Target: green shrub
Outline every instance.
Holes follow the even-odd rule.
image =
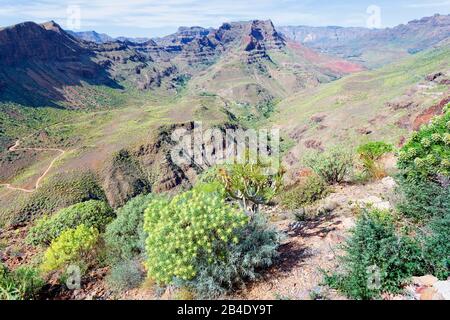
[[[393,145],[382,142],[371,142],[360,146],[357,150],[358,155],[362,163],[364,169],[363,173],[368,177],[378,179],[382,178],[386,175],[385,170],[378,162],[382,156],[389,152],[393,151]]]
[[[247,223],[248,219],[244,214],[230,206],[218,193],[205,193],[193,190],[174,197],[172,200],[164,199],[154,199],[145,212],[144,225],[144,230],[148,235],[146,242],[147,263],[148,277],[161,284],[171,284],[175,278],[187,280],[193,279],[198,273],[198,259],[207,259],[211,264],[220,259],[225,253],[224,248],[232,241],[238,242],[235,232]]]
[[[398,167],[403,170],[407,178],[429,178],[438,175],[450,177],[450,105],[444,109],[444,115],[435,117],[430,124],[422,126],[420,130],[414,133],[410,140],[404,146],[399,153]]]
[[[444,109],[444,115],[434,118],[430,124],[422,127],[418,132],[414,133],[411,138],[399,152],[398,168],[402,170],[398,178],[399,191],[403,199],[399,205],[399,210],[406,216],[412,217],[417,221],[426,221],[436,216],[441,216],[450,210],[450,105]]]
[[[107,282],[110,288],[116,291],[121,292],[138,287],[141,284],[145,277],[144,273],[139,262],[131,260],[125,260],[116,264],[112,267],[110,272],[107,278]]]
[[[299,184],[289,188],[285,190],[281,194],[281,205],[288,210],[292,210],[302,208],[306,205],[309,205],[325,197],[329,194],[329,188],[323,180],[319,176],[314,175],[307,177],[304,181]]]
[[[353,155],[342,147],[335,147],[323,152],[315,152],[310,154],[305,157],[305,164],[308,166],[320,177],[328,184],[334,184],[342,182],[353,169]]]
[[[61,209],[77,203],[84,202],[90,200],[106,200],[104,193],[98,183],[95,175],[89,172],[83,172],[73,171],[75,172],[57,174],[44,181],[38,190],[31,194],[27,194],[20,197],[8,212],[6,212],[6,216],[10,217],[10,224],[15,225],[27,222],[45,213],[49,214]]]
[[[154,195],[149,194],[147,195],[142,195],[132,199],[124,206],[117,210],[117,218],[107,226],[104,236],[105,242],[107,248],[109,259],[112,263],[124,260],[128,260],[140,257],[145,253],[145,244],[146,234],[143,229],[144,221],[144,211],[155,197]]]
[[[280,243],[280,234],[274,229],[268,226],[267,221],[259,214],[245,227],[235,234],[238,238],[238,243],[229,242],[225,249],[220,246],[216,249],[223,252],[224,256],[211,264],[207,259],[198,260],[197,265],[198,272],[194,279],[187,281],[181,281],[180,286],[191,288],[199,298],[206,299],[216,298],[238,288],[241,289],[245,287],[245,282],[256,279],[261,271],[271,266],[277,256],[277,249]]]
[[[76,228],[78,225],[83,224],[87,227],[94,227],[100,231],[104,230],[107,224],[111,221],[114,214],[113,210],[103,201],[92,200],[85,202],[76,204],[61,210],[53,216],[45,216],[38,220],[35,225],[31,228],[27,237],[27,242],[35,245],[44,244],[48,245],[64,231],[68,229]]]
[[[41,270],[44,272],[51,272],[60,269],[66,265],[72,263],[77,263],[84,259],[95,246],[99,239],[99,231],[93,227],[88,227],[82,224],[75,229],[69,229],[62,232],[59,237],[54,240],[44,254],[43,261],[41,265]]]
[[[45,283],[40,276],[38,270],[26,267],[21,267],[14,271],[10,271],[0,263],[0,300],[19,300],[34,299]]]
[[[357,151],[359,155],[365,157],[369,158],[373,160],[377,160],[387,153],[393,151],[393,146],[384,142],[370,142],[365,144],[358,147]]]
[[[425,235],[423,240],[424,244],[424,257],[429,274],[430,273],[443,280],[447,280],[450,275],[450,210],[443,216],[434,218],[428,226],[429,232]]]
[[[235,164],[223,167],[219,169],[219,176],[228,197],[238,202],[241,208],[247,215],[252,216],[259,212],[260,205],[267,205],[278,193],[282,185],[282,178],[284,174],[284,169],[280,167],[277,172],[272,174],[268,172],[268,167],[261,164],[244,163],[246,164]]]
[[[438,216],[443,216],[446,212],[450,212],[450,188],[443,187],[440,183],[425,179],[415,179],[412,177],[405,177],[404,175],[400,175],[395,178],[398,184],[397,192],[400,196],[400,199],[397,205],[398,209],[404,216],[412,219],[416,222],[425,223],[432,218]]]
[[[420,246],[409,237],[397,235],[391,216],[383,211],[376,211],[366,212],[358,219],[356,226],[352,231],[350,237],[344,246],[345,254],[341,257],[342,271],[325,277],[327,284],[354,299],[368,299],[379,298],[382,292],[398,293],[402,286],[409,281],[410,276],[423,273],[423,261]]]

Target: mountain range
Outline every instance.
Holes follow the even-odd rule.
[[[331,27],[277,27],[269,20],[223,23],[219,28],[181,27],[175,34],[153,39],[116,39],[92,32],[80,34],[65,31],[55,22],[40,24],[28,22],[0,29],[0,153],[0,182],[32,188],[41,168],[53,158],[37,153],[7,151],[24,136],[23,145],[39,149],[43,146],[69,150],[50,172],[56,174],[74,170],[93,170],[99,174],[110,204],[117,207],[139,192],[139,186],[158,191],[166,191],[191,184],[200,170],[195,167],[179,167],[171,162],[169,135],[178,125],[192,129],[192,121],[201,120],[206,126],[229,127],[257,127],[273,125],[283,130],[284,163],[290,167],[299,163],[299,155],[309,149],[321,149],[345,141],[349,146],[374,136],[396,143],[420,121],[422,112],[427,117],[440,111],[439,107],[448,96],[449,67],[449,16],[436,15],[390,29],[377,30]],[[15,194],[2,189],[6,200],[12,203]]]
[[[369,67],[377,67],[397,60],[408,55],[422,51],[433,46],[450,37],[450,15],[441,15],[437,14],[433,16],[411,21],[393,28],[379,29],[334,27],[336,26],[324,27],[292,26],[278,27],[279,31],[291,39],[301,43],[308,47],[323,53],[334,55],[357,62],[361,63]]]
[[[175,34],[162,38],[143,42],[119,41],[103,41],[109,38],[104,35],[91,34],[94,41],[82,40],[63,30],[60,26],[53,22],[40,25],[28,22],[0,30],[0,63],[3,67],[0,73],[1,92],[0,99],[32,105],[49,105],[70,101],[70,93],[66,94],[67,88],[84,82],[96,85],[106,85],[113,88],[120,88],[122,82],[127,82],[141,90],[153,89],[165,92],[174,92],[186,80],[198,76],[209,68],[214,70],[214,77],[222,77],[226,79],[230,73],[235,72],[243,77],[258,78],[258,83],[246,82],[244,88],[233,86],[226,89],[247,91],[246,87],[251,86],[250,90],[261,90],[267,96],[280,97],[299,88],[333,80],[345,74],[362,69],[358,66],[340,59],[318,54],[296,43],[290,41],[277,32],[270,21],[253,21],[240,23],[225,23],[219,29],[182,28]],[[206,80],[197,82],[197,89],[215,91]]]

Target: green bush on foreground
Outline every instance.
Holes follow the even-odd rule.
[[[424,265],[420,245],[413,239],[396,233],[392,218],[389,213],[375,210],[370,212],[365,212],[357,221],[356,227],[352,230],[351,235],[344,246],[345,255],[340,258],[343,270],[334,274],[326,276],[326,283],[331,287],[339,290],[352,299],[370,299],[379,298],[382,293],[387,292],[396,293],[401,291],[402,286],[408,282],[411,276],[422,274]]]
[[[360,156],[366,157],[371,159],[373,160],[377,160],[387,153],[391,152],[394,149],[392,145],[384,142],[378,141],[376,142],[370,142],[365,144],[358,147],[357,152]]]
[[[292,187],[288,188],[281,193],[280,198],[281,205],[288,210],[292,210],[302,208],[306,205],[312,204],[321,199],[325,197],[329,194],[329,188],[326,184],[321,178],[316,175],[313,175],[308,177],[303,181],[296,185]]]
[[[128,260],[123,260],[112,266],[111,271],[107,277],[107,282],[109,287],[114,290],[120,292],[138,287],[141,284],[145,277],[145,274],[142,269],[141,265],[138,261]]]
[[[154,199],[145,211],[144,230],[148,235],[146,242],[146,249],[147,257],[146,266],[150,278],[161,284],[171,284],[176,277],[187,281],[193,279],[199,271],[198,266],[198,261],[203,258],[212,263],[221,259],[224,255],[227,244],[231,242],[239,242],[235,232],[248,223],[248,217],[225,202],[223,198],[217,193],[204,193],[194,190],[175,196],[172,200],[164,199]]]
[[[331,185],[342,182],[353,169],[353,155],[342,147],[335,147],[323,152],[315,152],[310,154],[305,157],[305,164],[310,167],[313,171],[327,183]]]
[[[434,217],[441,216],[450,211],[450,106],[449,104],[444,110],[444,114],[433,119],[431,123],[422,127],[418,132],[414,133],[412,137],[399,152],[398,168],[402,170],[398,178],[399,192],[403,199],[400,201],[399,210],[405,216],[410,217],[419,222],[426,222]]]
[[[445,213],[450,212],[450,188],[443,187],[439,182],[426,179],[414,179],[400,174],[396,179],[398,185],[397,192],[400,196],[400,200],[397,206],[399,211],[406,217],[410,218],[415,222],[425,224],[434,217],[442,217]]]
[[[71,263],[78,263],[90,254],[89,253],[93,250],[99,239],[99,231],[93,227],[88,227],[82,224],[75,229],[68,229],[62,232],[59,237],[54,240],[44,254],[43,261],[41,265],[41,270],[44,272],[49,272],[61,269],[63,267]]]
[[[410,140],[404,146],[399,153],[398,167],[403,170],[407,178],[415,179],[435,177],[437,175],[450,176],[450,108],[448,105],[444,110],[444,114],[433,119],[430,124],[422,126],[420,130],[414,133]]]
[[[278,254],[277,250],[280,243],[280,234],[274,229],[268,226],[267,222],[264,217],[258,215],[246,226],[240,229],[236,234],[238,241],[237,243],[231,242],[227,244],[226,248],[218,247],[218,252],[223,251],[223,256],[212,263],[205,258],[197,260],[197,266],[198,272],[193,280],[187,281],[180,281],[179,286],[190,288],[200,299],[209,299],[221,296],[236,289],[241,289],[245,287],[245,282],[253,280],[259,276],[259,272],[271,266]]]
[[[76,204],[61,210],[53,216],[45,216],[38,220],[35,225],[31,228],[27,237],[27,242],[36,245],[44,244],[48,245],[63,232],[68,229],[75,228],[82,223],[87,227],[94,227],[100,231],[103,231],[108,223],[112,220],[114,213],[107,203],[102,201],[92,200],[85,202]]]
[[[429,224],[427,227],[427,231],[423,237],[422,241],[423,241],[424,254],[423,254],[427,270],[427,272],[434,275],[442,280],[446,280],[450,275],[450,210],[444,215],[439,217],[435,217]]]
[[[109,259],[113,263],[125,260],[139,259],[145,252],[145,244],[146,234],[143,227],[144,223],[144,213],[149,204],[156,196],[149,194],[147,195],[141,195],[130,200],[122,207],[117,210],[117,218],[108,225],[105,232],[104,237]]]
[[[10,271],[0,263],[0,300],[22,300],[33,299],[40,290],[44,284],[43,280],[40,276],[38,270],[26,267],[21,267],[14,271]]]

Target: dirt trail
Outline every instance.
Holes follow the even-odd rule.
[[[54,151],[59,153],[52,161],[49,165],[47,169],[45,171],[37,180],[34,188],[32,189],[26,189],[12,186],[11,184],[0,184],[0,187],[5,187],[10,190],[19,191],[27,193],[32,193],[36,191],[39,187],[41,182],[49,172],[53,166],[56,161],[64,155],[66,151],[56,148],[19,148],[20,144],[20,140],[21,139],[17,140],[15,144],[8,149],[9,152],[20,151],[18,150],[39,151]]]

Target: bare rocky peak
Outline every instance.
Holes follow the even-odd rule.
[[[26,61],[30,59],[48,60],[55,59],[59,60],[68,58],[79,55],[84,50],[78,41],[67,33],[58,25],[54,22],[50,22],[39,25],[33,22],[25,22],[23,23],[0,30],[0,63],[12,64]]]

